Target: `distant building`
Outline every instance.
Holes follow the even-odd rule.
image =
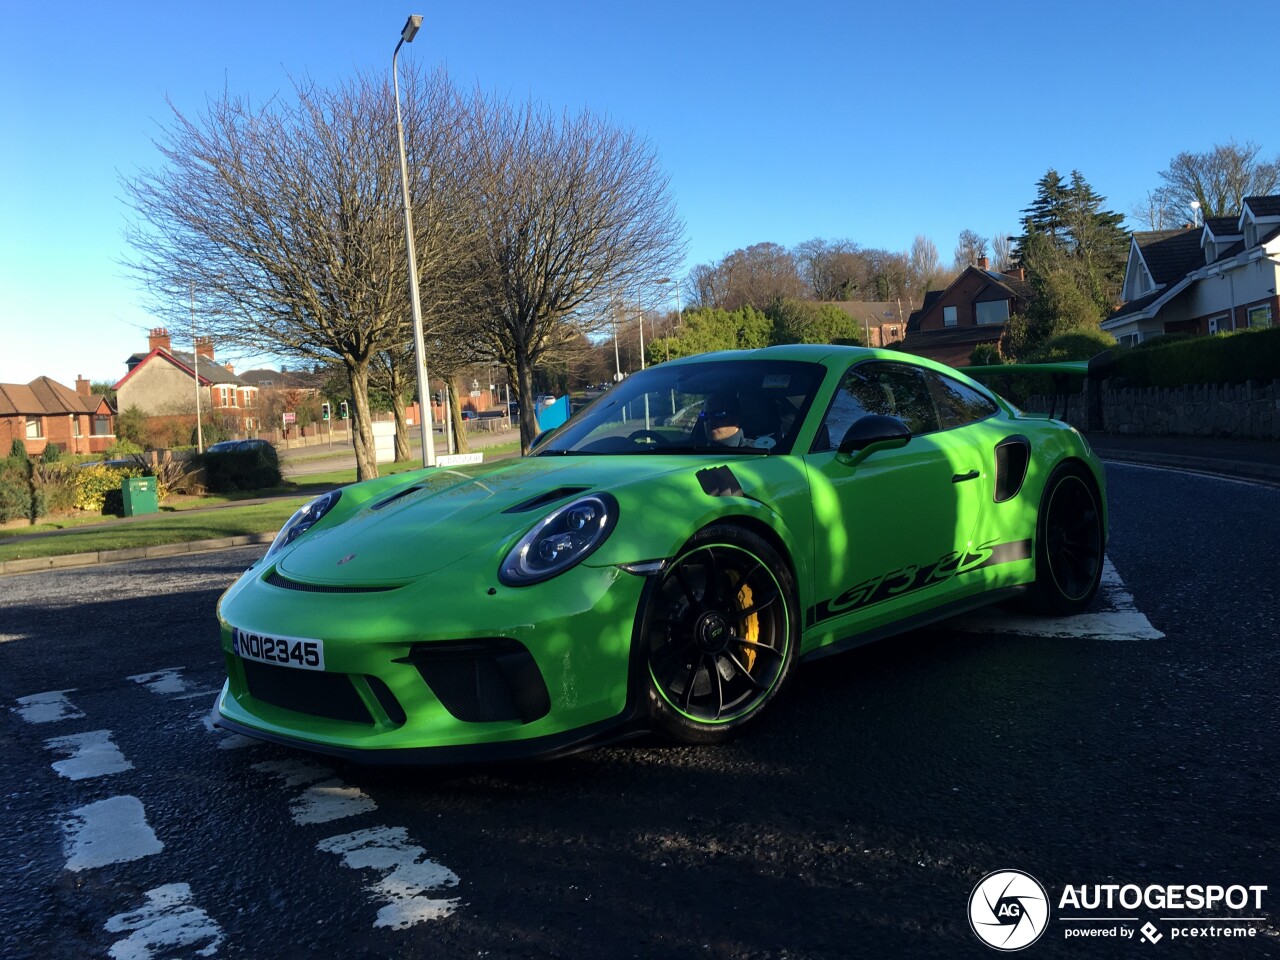
[[[981,344],[997,345],[1006,329],[1009,318],[1023,309],[1030,298],[1030,290],[1021,267],[1008,274],[989,269],[987,257],[980,257],[976,266],[968,266],[946,289],[926,294],[923,306],[909,317],[906,337],[898,349],[955,366],[966,366],[974,349]]]
[[[846,313],[857,323],[861,339],[867,346],[876,347],[889,346],[905,338],[907,324],[900,303],[889,302],[831,301],[832,305],[836,306]]]
[[[212,338],[197,338],[195,354],[172,350],[169,332],[163,328],[154,328],[149,333],[149,352],[132,354],[126,361],[127,373],[115,386],[118,410],[124,411],[136,406],[149,417],[188,417],[194,419],[198,378],[201,411],[236,421],[239,433],[252,433],[259,428],[258,388],[237,377],[230,367],[215,362]]]
[[[1280,309],[1280,195],[1245,197],[1238,217],[1207,218],[1202,228],[1133,233],[1122,292],[1125,303],[1101,324],[1123,344],[1135,344],[1166,333],[1213,334],[1275,325]]]
[[[41,455],[50,443],[69,453],[96,453],[104,451],[114,444],[114,409],[104,396],[91,394],[90,381],[78,377],[73,390],[47,377],[40,377],[27,384],[0,384],[0,456],[7,455],[15,439],[22,441],[29,456]]]

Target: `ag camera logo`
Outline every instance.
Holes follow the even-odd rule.
[[[1000,951],[1011,952],[1021,950],[1036,942],[1047,929],[1049,916],[1048,896],[1043,886],[1029,874],[1015,870],[1003,870],[988,874],[975,887],[969,899],[969,921],[974,934],[985,944]]]

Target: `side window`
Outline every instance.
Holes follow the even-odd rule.
[[[979,421],[997,413],[997,407],[989,399],[973,389],[947,376],[930,372],[925,374],[936,406],[941,428],[945,430]]]
[[[836,449],[851,425],[863,416],[871,414],[897,417],[903,420],[914,435],[938,430],[937,418],[929,392],[921,371],[908,365],[889,362],[870,362],[856,365],[846,373],[819,430],[813,450],[819,452]]]

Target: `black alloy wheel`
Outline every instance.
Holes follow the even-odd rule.
[[[792,667],[798,635],[794,582],[786,563],[764,539],[734,526],[715,526],[700,532],[662,575],[650,602],[643,627],[649,698],[656,728],[685,743],[721,742],[756,715],[782,686]]]
[[[1055,470],[1046,486],[1041,505],[1036,554],[1037,570],[1037,606],[1045,612],[1055,614],[1071,614],[1083,612],[1093,600],[1100,582],[1105,548],[1102,510],[1096,484],[1082,469],[1073,465],[1064,465]]]

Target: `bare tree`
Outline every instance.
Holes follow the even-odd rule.
[[[812,298],[821,301],[837,301],[853,299],[859,284],[861,262],[858,256],[859,246],[851,240],[826,241],[819,237],[799,244],[793,254],[801,277],[810,286]]]
[[[173,108],[174,122],[157,143],[165,166],[124,179],[125,193],[140,219],[127,233],[134,254],[125,264],[150,292],[153,310],[176,326],[185,321],[192,293],[202,333],[259,353],[342,364],[352,396],[357,477],[377,476],[368,399],[369,370],[376,354],[409,340],[408,287],[393,100],[388,77],[362,75],[331,90],[298,83],[291,99],[278,99],[261,106],[228,94],[208,102],[202,114],[191,119]],[[460,100],[442,75],[427,77],[408,68],[402,84],[415,211],[415,237],[423,278],[424,314],[430,318],[455,298],[440,281],[459,273],[450,263],[465,258],[451,211],[462,153],[456,148]]]
[[[1014,266],[1013,241],[1011,234],[999,233],[994,236],[991,241],[993,257],[993,266],[996,271],[1007,274]]]
[[[1163,221],[1184,222],[1193,218],[1191,203],[1198,203],[1201,216],[1218,217],[1235,215],[1240,212],[1243,198],[1250,196],[1270,195],[1280,187],[1280,156],[1268,160],[1260,159],[1261,147],[1250,140],[1240,146],[1233,140],[1201,153],[1183,152],[1174,157],[1167,169],[1159,172],[1162,184],[1155,194],[1164,212]]]
[[[537,431],[532,388],[534,367],[584,330],[599,324],[611,291],[651,285],[654,279],[671,274],[681,258],[683,225],[677,218],[667,179],[660,171],[654,149],[632,132],[620,130],[588,111],[558,117],[530,103],[519,107],[477,96],[473,100],[468,154],[478,166],[472,182],[475,212],[483,238],[477,257],[480,293],[467,318],[494,358],[512,371],[519,396],[522,445],[526,451]]]
[[[960,233],[954,253],[954,266],[957,271],[961,271],[970,266],[977,265],[979,259],[986,256],[988,239],[967,228]]]
[[[928,238],[922,235],[917,235],[913,242],[909,256],[908,289],[912,305],[922,302],[925,293],[936,285],[942,273],[939,255],[935,244]]]

